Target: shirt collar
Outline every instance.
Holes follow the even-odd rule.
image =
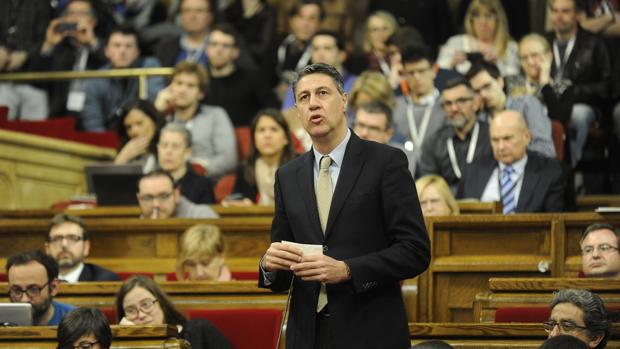
[[[347,127],[347,132],[342,142],[328,154],[321,154],[313,145],[312,149],[315,159],[315,168],[320,168],[320,160],[323,156],[328,155],[332,160],[332,165],[335,166],[340,167],[342,163],[345,154],[346,146],[351,136],[351,131]]]
[[[525,156],[521,159],[515,162],[511,165],[513,169],[515,174],[520,175],[523,173],[526,165],[528,157],[526,153]],[[500,173],[502,172],[507,165],[503,163],[499,162],[499,167]]]
[[[414,102],[415,105],[422,106],[432,106],[439,97],[439,92],[435,87],[432,92],[426,95],[425,95],[418,100],[418,102]]]
[[[75,283],[79,281],[79,278],[82,272],[84,267],[84,263],[80,263],[78,267],[72,271],[65,275],[60,275],[59,273],[59,279],[71,283]]]

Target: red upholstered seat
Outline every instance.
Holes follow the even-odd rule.
[[[250,151],[251,145],[251,133],[249,127],[236,127],[235,130],[236,139],[237,141],[238,159],[241,160],[247,159]]]
[[[141,275],[152,279],[154,278],[154,273],[148,272],[118,272],[117,274],[122,281],[124,281],[128,279],[133,276],[137,275]]]
[[[562,123],[556,120],[551,120],[552,132],[552,138],[556,152],[556,156],[558,160],[563,161],[564,157],[565,132],[565,131]]]
[[[58,118],[39,121],[7,121],[3,120],[0,124],[0,127],[8,130],[28,133],[43,136],[67,140],[74,140],[75,132],[75,119],[71,117],[64,117],[62,118]]]
[[[274,349],[276,345],[278,333],[282,317],[282,311],[277,309],[191,309],[186,311],[189,319],[200,318],[208,319],[213,325],[219,329],[222,333],[230,342],[235,349]]]
[[[8,281],[8,277],[6,273],[0,273],[0,282],[6,282]]]
[[[110,325],[111,324],[115,324],[117,323],[116,314],[116,309],[112,307],[106,307],[104,308],[99,308],[99,309],[107,319]]]
[[[219,203],[227,196],[231,194],[234,188],[235,183],[236,179],[236,175],[230,174],[231,175],[226,175],[220,178],[214,189],[214,193],[215,197],[217,203]]]

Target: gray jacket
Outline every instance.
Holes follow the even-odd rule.
[[[212,210],[210,206],[203,204],[197,204],[193,203],[181,195],[179,201],[177,205],[175,217],[178,218],[202,218],[204,219],[219,218],[218,214]]]

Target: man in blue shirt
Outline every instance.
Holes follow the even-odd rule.
[[[59,291],[60,282],[58,278],[58,264],[52,257],[47,255],[41,251],[29,251],[10,256],[5,267],[8,275],[9,293],[10,301],[16,303],[30,303],[32,306],[32,311],[33,325],[54,326],[58,325],[65,314],[75,308],[71,305],[65,304],[53,301],[53,298]]]

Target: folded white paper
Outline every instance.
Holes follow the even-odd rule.
[[[323,253],[323,247],[322,245],[312,244],[304,244],[293,242],[283,240],[282,243],[294,246],[303,250],[303,254],[306,255],[322,255]]]

